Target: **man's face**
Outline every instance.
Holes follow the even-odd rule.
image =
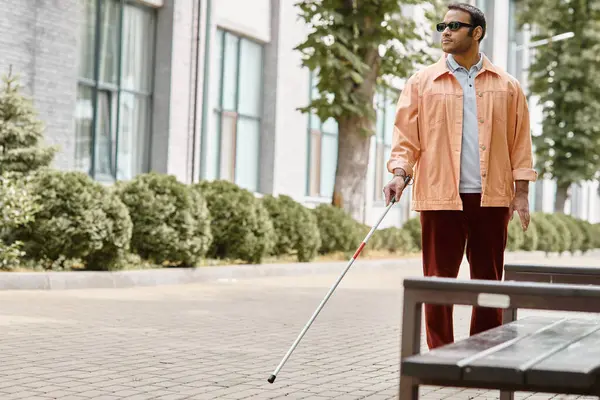
[[[441,33],[441,41],[442,49],[445,53],[452,54],[459,54],[467,52],[471,47],[477,44],[475,38],[480,36],[479,32],[481,28],[477,28],[473,33],[473,36],[469,35],[470,27],[462,26],[455,31],[453,31],[448,27]],[[445,16],[443,22],[447,24],[451,22],[459,22],[469,24],[471,23],[470,14],[459,10],[449,10]]]

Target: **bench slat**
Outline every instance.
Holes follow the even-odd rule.
[[[536,264],[504,264],[505,271],[523,272],[540,273],[549,273],[573,275],[593,275],[600,276],[600,266],[569,266],[563,265],[559,266]]]
[[[587,388],[595,384],[600,386],[600,330],[595,332],[573,344],[566,349],[545,359],[531,368],[526,375],[526,382],[532,384],[542,384],[550,382],[560,386],[569,386],[583,388]]]
[[[427,277],[413,277],[404,279],[403,283],[404,289],[423,290],[429,290],[441,293],[448,291],[466,293],[489,293],[513,295],[551,296],[555,298],[564,297],[574,297],[582,299],[590,299],[587,301],[593,301],[600,298],[600,287],[584,285],[560,284],[541,283],[533,282],[501,281],[483,280],[465,280],[453,278],[447,278],[437,277],[433,278]]]
[[[557,319],[548,317],[532,316],[502,326],[471,337],[465,340],[460,340],[446,346],[435,349],[423,354],[419,354],[402,359],[402,374],[421,378],[442,379],[461,379],[463,369],[458,365],[461,361],[506,342],[533,333],[546,326],[553,323]]]
[[[560,320],[546,328],[494,352],[464,364],[463,379],[471,381],[482,381],[519,384],[525,382],[525,372],[542,359],[563,352],[568,345],[581,339],[600,327],[599,322],[588,319],[566,319]]]

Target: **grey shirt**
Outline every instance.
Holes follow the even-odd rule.
[[[478,63],[471,67],[470,71],[458,64],[451,54],[447,56],[447,64],[451,72],[462,86],[463,92],[463,118],[462,135],[460,177],[459,189],[460,193],[481,193],[481,181],[478,126],[477,119],[477,110],[476,93],[474,83],[475,77],[481,69],[483,64],[483,58],[480,53],[480,59]]]

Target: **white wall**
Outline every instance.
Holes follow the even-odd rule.
[[[246,35],[264,42],[269,42],[271,38],[270,25],[270,0],[213,0],[213,7],[215,8],[216,24],[222,27]]]
[[[277,109],[275,155],[274,192],[289,195],[299,201],[305,201],[308,168],[307,164],[308,138],[308,115],[297,110],[297,108],[307,106],[309,99],[310,84],[309,79],[309,70],[301,66],[301,52],[292,49],[304,41],[309,31],[308,27],[297,17],[297,8],[292,1],[282,0],[280,4],[280,13],[278,61]]]
[[[493,21],[488,22],[494,25],[493,36],[493,58],[494,64],[506,71],[508,62],[508,53],[509,35],[507,27],[508,26],[507,22],[509,17],[509,0],[504,0],[500,1],[495,1],[494,16]]]

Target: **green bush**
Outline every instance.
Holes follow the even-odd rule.
[[[271,195],[267,195],[261,200],[269,213],[270,218],[273,224],[276,235],[276,241],[273,252],[274,255],[279,256],[295,254],[299,262],[307,262],[314,259],[321,244],[321,240],[316,218],[310,210],[286,195],[282,195],[275,197]]]
[[[541,212],[531,213],[531,220],[530,227],[534,227],[538,236],[538,242],[536,250],[545,252],[546,254],[558,251],[559,247],[559,233],[557,229],[548,218],[549,215]]]
[[[521,250],[528,251],[536,251],[538,248],[539,235],[538,233],[537,226],[530,221],[528,228],[525,232],[522,232],[523,236],[523,241],[520,247]]]
[[[516,213],[510,221],[508,225],[508,231],[506,249],[509,251],[516,251],[522,248],[525,241],[524,233],[522,228],[520,219]]]
[[[547,219],[556,229],[558,233],[558,239],[556,243],[556,251],[560,254],[571,249],[572,241],[572,236],[573,236],[569,227],[562,217],[556,213],[545,213]]]
[[[597,224],[592,225],[591,230],[592,228],[592,234],[593,240],[592,238],[593,245],[593,249],[600,249],[600,223],[595,223]]]
[[[132,250],[143,258],[158,264],[177,266],[193,266],[205,256],[212,239],[210,227],[210,216],[206,202],[201,193],[180,182],[172,175],[159,174],[155,172],[137,175],[132,181],[123,181],[116,183],[115,190],[119,197],[128,208],[133,224],[133,232],[131,242]]]
[[[319,229],[321,240],[321,245],[318,253],[324,254],[336,252],[350,252],[356,250],[364,237],[362,235],[365,231],[365,227],[357,222],[348,214],[342,209],[329,204],[321,204],[312,210],[316,218]]]
[[[417,251],[422,251],[422,244],[421,239],[422,241],[421,233],[422,229],[420,220],[419,216],[411,218],[403,224],[402,228],[406,230],[410,235],[412,239],[412,242]]]
[[[25,254],[22,250],[23,244],[21,241],[14,241],[11,243],[7,243],[16,228],[24,227],[33,222],[35,213],[39,210],[39,205],[32,191],[29,178],[17,176],[11,173],[6,173],[0,177],[0,213],[1,217],[0,234],[0,269],[7,270],[12,270],[20,265]]]
[[[211,230],[214,237],[208,253],[212,258],[237,259],[252,263],[260,263],[264,257],[272,253],[276,242],[275,231],[267,210],[261,201],[254,196],[251,192],[225,180],[204,181],[194,185],[195,189],[200,191],[206,199],[211,216]]]
[[[374,242],[370,247],[377,250],[385,250],[391,253],[398,254],[405,254],[413,252],[416,248],[411,235],[407,230],[395,227],[389,227],[387,228],[376,230],[369,242],[373,241]]]
[[[566,226],[569,231],[571,239],[570,242],[570,246],[566,250],[571,252],[573,254],[577,251],[581,250],[583,243],[585,239],[584,233],[574,217],[562,213],[558,213],[554,215],[563,222]]]
[[[579,250],[584,254],[590,250],[594,249],[595,245],[594,240],[594,229],[592,224],[586,220],[580,219],[574,219],[575,223],[577,224],[582,235],[582,238]]]
[[[39,200],[40,209],[31,223],[16,230],[13,238],[24,242],[24,249],[28,257],[45,260],[74,259],[82,259],[88,269],[97,270],[115,269],[119,260],[129,249],[132,230],[132,224],[127,208],[118,197],[102,184],[95,182],[87,175],[80,172],[66,172],[51,170],[43,170],[33,176],[31,181],[33,193]]]

